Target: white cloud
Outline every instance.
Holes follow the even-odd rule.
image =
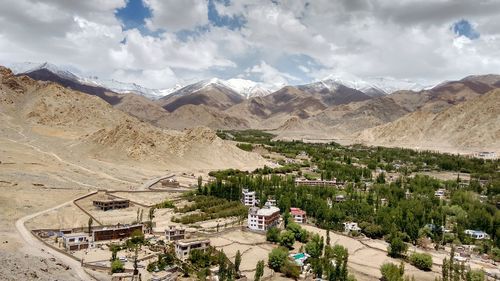
[[[275,68],[271,66],[264,61],[261,61],[260,64],[255,65],[245,71],[248,74],[256,74],[260,79],[263,83],[275,86],[276,87],[280,87],[288,84],[293,81],[299,81],[300,79],[289,74],[281,72]]]
[[[172,79],[206,78],[220,75],[224,76],[251,75],[267,83],[277,84],[303,82],[337,73],[353,74],[361,77],[384,76],[433,81],[460,78],[469,74],[498,73],[500,68],[500,16],[500,1],[482,1],[478,3],[466,0],[417,1],[363,0],[276,0],[234,0],[227,6],[216,2],[216,8],[221,15],[244,17],[244,25],[234,30],[209,24],[206,0],[173,1],[143,0],[152,10],[152,18],[147,21],[148,27],[167,31],[155,37],[142,34],[136,29],[123,31],[120,20],[115,17],[115,10],[126,5],[126,0],[100,0],[78,1],[56,0],[3,0],[0,15],[0,63],[16,61],[48,61],[58,64],[73,65],[87,72],[104,78],[119,77],[136,83],[166,87],[176,83]],[[455,35],[450,29],[451,24],[463,18],[469,20],[482,35],[476,40],[468,41]],[[174,31],[187,29],[191,30],[203,25],[205,30],[181,40]],[[291,57],[307,57],[296,64],[283,63]],[[311,57],[314,63],[307,62]]]
[[[146,23],[149,28],[153,30],[160,29],[164,29],[168,31],[178,31],[184,29],[191,29],[197,26],[208,24],[208,9],[206,0],[143,0],[146,5],[152,10],[152,18],[147,20]]]

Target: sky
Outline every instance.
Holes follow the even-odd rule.
[[[165,88],[215,77],[224,79],[239,78],[254,80],[269,85],[304,84],[330,76],[367,78],[388,77],[430,84],[446,80],[459,79],[472,74],[500,73],[500,0],[211,0],[0,0],[0,64],[19,62],[48,62],[77,69],[84,75],[135,83],[152,88]]]

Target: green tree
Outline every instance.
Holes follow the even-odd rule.
[[[388,247],[388,252],[389,256],[396,258],[405,255],[406,252],[408,248],[408,245],[401,239],[399,235],[397,235],[391,239],[390,244]]]
[[[264,262],[265,261],[261,260],[257,262],[255,275],[254,277],[254,281],[260,281],[260,280],[264,273]]]
[[[89,236],[92,230],[93,221],[92,217],[89,217],[88,224],[88,230]]]
[[[280,245],[289,249],[293,248],[293,246],[295,242],[295,236],[293,232],[288,230],[281,232],[281,233],[279,237]]]
[[[287,249],[283,247],[273,249],[269,254],[268,257],[268,266],[275,271],[279,271],[281,267],[285,264],[285,262],[288,258],[288,249]]]
[[[396,265],[392,263],[384,263],[381,267],[380,269],[382,276],[381,280],[386,281],[403,281],[404,271],[404,265],[402,262],[399,267]]]
[[[234,267],[234,268],[237,273],[240,271],[239,267],[240,269],[241,261],[242,259],[241,254],[239,250],[238,249],[235,256]]]
[[[279,242],[279,239],[281,230],[276,227],[272,227],[268,229],[266,233],[266,240],[270,242],[275,243]]]

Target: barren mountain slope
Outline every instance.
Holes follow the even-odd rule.
[[[179,129],[192,128],[199,126],[205,126],[214,129],[246,129],[250,127],[247,120],[240,118],[231,116],[222,111],[202,105],[193,105],[189,104],[180,107],[173,112],[161,119],[157,120],[156,124],[163,128]]]
[[[241,103],[244,99],[241,95],[227,88],[210,84],[203,88],[194,92],[185,94],[182,88],[179,92],[162,98],[157,101],[160,105],[168,111],[172,112],[184,105],[192,104],[193,105],[203,105],[215,108],[220,110],[222,109],[226,109],[236,104]]]
[[[244,152],[233,145],[220,139],[210,130],[206,128],[199,128],[183,132],[165,130],[140,121],[114,108],[100,98],[74,91],[53,83],[35,81],[25,76],[16,78],[9,70],[2,68],[0,74],[0,109],[6,114],[16,119],[21,125],[29,130],[35,130],[46,137],[68,140],[71,141],[56,149],[70,149],[94,157],[110,160],[123,160],[152,161],[167,167],[191,169],[201,169],[237,167],[243,168],[249,166],[256,167],[267,163],[256,154]]]
[[[405,146],[440,149],[454,151],[485,149],[500,151],[500,90],[496,89],[476,98],[451,107],[437,114],[426,111],[416,111],[393,122],[366,130],[357,135],[360,140],[372,144],[395,146]]]

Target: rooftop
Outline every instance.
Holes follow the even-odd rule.
[[[253,207],[249,209],[249,213],[256,215],[263,216],[269,216],[277,212],[279,213],[280,211],[280,209],[274,206],[266,206],[263,208]]]
[[[292,207],[291,209],[290,207],[290,211],[292,215],[306,215],[306,212],[300,209],[301,208],[296,208]]]

